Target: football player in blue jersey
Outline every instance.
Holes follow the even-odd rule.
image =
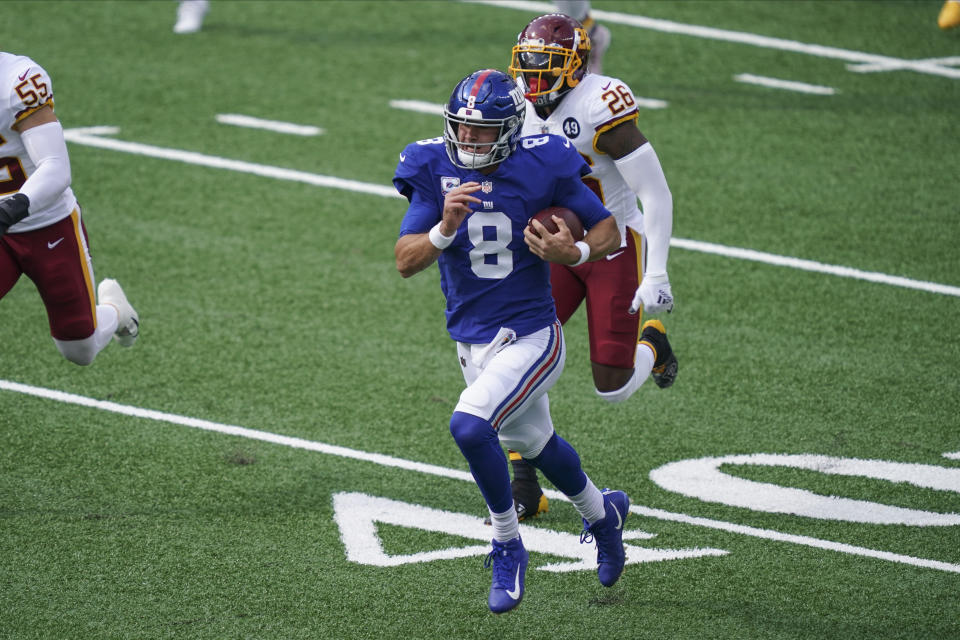
[[[412,143],[401,152],[393,183],[409,202],[395,249],[396,266],[403,277],[410,277],[437,261],[446,305],[447,330],[455,342],[466,386],[452,414],[449,427],[487,504],[493,527],[492,549],[484,565],[494,568],[488,603],[495,614],[517,607],[523,595],[528,554],[521,540],[504,446],[518,452],[568,497],[584,520],[584,541],[596,540],[599,582],[611,587],[621,575],[625,561],[622,532],[630,501],[623,491],[599,490],[583,471],[577,451],[554,431],[546,393],[559,377],[565,361],[565,343],[551,294],[549,262],[575,264],[600,259],[621,245],[616,221],[581,179],[590,169],[567,139],[554,135],[519,137],[525,114],[524,96],[509,74],[487,68],[471,74],[457,84],[444,111],[444,136]],[[559,231],[552,235],[537,221],[531,222],[537,234],[528,229],[530,216],[549,206],[563,206],[577,212],[589,234],[576,243],[562,219],[555,217]]]

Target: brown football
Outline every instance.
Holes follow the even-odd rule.
[[[571,210],[565,207],[551,206],[540,211],[531,217],[530,221],[536,219],[552,234],[558,232],[558,227],[552,218],[554,215],[562,219],[570,231],[574,241],[582,240],[584,235],[584,231],[582,223],[578,216]],[[540,236],[532,225],[528,220],[528,225],[534,234]]]

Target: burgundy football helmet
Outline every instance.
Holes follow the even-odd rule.
[[[580,22],[564,14],[555,13],[540,16],[529,23],[518,36],[517,45],[513,47],[509,70],[524,90],[526,97],[537,106],[552,106],[567,92],[578,84],[584,75],[591,46],[589,36]]]

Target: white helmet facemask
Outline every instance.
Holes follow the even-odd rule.
[[[466,168],[475,169],[483,168],[502,161],[511,153],[511,139],[516,133],[521,123],[520,118],[514,117],[509,118],[505,121],[495,120],[491,121],[477,118],[481,115],[478,110],[473,110],[461,107],[456,114],[445,111],[447,141],[453,142],[460,165]],[[462,124],[493,129],[497,132],[495,140],[484,142],[463,142],[458,139],[458,128]]]

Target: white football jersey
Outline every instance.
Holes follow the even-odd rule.
[[[638,117],[636,102],[629,87],[617,78],[587,73],[580,83],[564,96],[557,107],[545,120],[540,118],[531,102],[527,100],[523,136],[550,133],[566,136],[586,160],[593,172],[583,179],[593,189],[616,218],[622,239],[622,247],[626,244],[626,225],[639,233],[643,232],[642,214],[635,194],[625,181],[610,156],[597,150],[595,146],[597,137],[617,125]]]
[[[17,193],[26,180],[36,169],[23,144],[20,134],[12,126],[44,105],[53,103],[52,82],[45,70],[28,57],[0,52],[0,200]],[[8,233],[24,232],[47,226],[70,215],[77,203],[72,190],[68,187],[59,197],[47,206],[38,209],[31,205],[30,212],[25,219],[9,228]]]

